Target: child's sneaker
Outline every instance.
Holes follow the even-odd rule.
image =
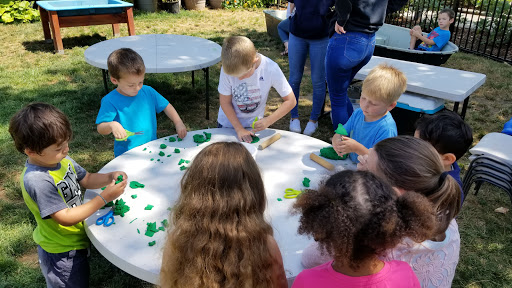
[[[315,123],[315,122],[308,121],[308,123],[306,127],[303,132],[303,134],[310,136],[315,132],[318,127],[318,122]]]
[[[301,133],[302,129],[301,131],[300,120],[298,119],[291,119],[290,122],[289,130],[292,132],[299,133]]]

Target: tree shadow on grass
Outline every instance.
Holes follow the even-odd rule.
[[[79,47],[90,46],[105,40],[108,39],[104,36],[97,33],[91,35],[84,35],[72,37],[66,37],[62,38],[64,50],[71,49],[75,47]],[[55,52],[53,42],[48,43],[44,40],[39,40],[37,41],[26,41],[22,42],[22,46],[23,45],[27,51],[34,52]]]

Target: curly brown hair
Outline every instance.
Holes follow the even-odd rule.
[[[446,175],[438,153],[431,144],[421,139],[410,136],[398,136],[380,141],[373,148],[378,158],[378,171],[371,171],[381,176],[391,185],[409,191],[413,191],[422,194],[430,200],[437,214],[438,227],[435,236],[444,233],[448,227],[452,219],[459,213],[461,200],[461,194],[460,187],[454,178]]]
[[[272,256],[269,250],[268,238],[273,234],[272,228],[264,218],[266,203],[264,186],[258,166],[248,151],[240,143],[230,142],[212,143],[197,155],[181,181],[181,194],[173,210],[171,217],[172,228],[168,235],[164,250],[160,280],[161,287],[272,287]]]
[[[298,233],[312,235],[319,245],[321,250],[333,255],[335,261],[348,266],[357,271],[361,264],[372,257],[382,255],[385,250],[395,247],[404,237],[409,237],[416,241],[421,242],[431,237],[435,227],[435,216],[431,205],[425,197],[416,193],[406,193],[399,197],[391,186],[370,172],[344,170],[333,175],[317,190],[310,190],[299,197],[293,208],[296,213],[301,213],[300,223]]]

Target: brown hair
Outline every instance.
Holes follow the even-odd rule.
[[[121,48],[112,52],[107,59],[108,71],[112,77],[118,80],[127,75],[143,75],[145,72],[145,67],[144,62],[142,58],[138,53],[133,50],[129,48]]]
[[[345,170],[332,175],[317,191],[309,190],[301,195],[293,207],[296,212],[302,213],[298,233],[313,235],[322,250],[334,256],[335,261],[347,265],[357,271],[361,264],[372,257],[381,255],[388,249],[395,247],[403,238],[408,237],[416,241],[421,242],[431,237],[435,227],[435,217],[432,207],[427,199],[418,193],[407,193],[399,196],[391,186],[368,171],[357,171]]]
[[[171,219],[172,226],[165,245],[160,280],[161,287],[272,287],[272,256],[269,250],[268,238],[273,232],[271,227],[264,219],[266,200],[264,186],[258,166],[250,154],[242,144],[234,142],[220,142],[209,145],[198,154],[181,181],[181,194],[172,212]]]
[[[455,13],[452,9],[448,8],[446,8],[442,9],[439,13],[439,14],[446,13],[449,17],[449,19],[454,19],[455,15]]]
[[[407,83],[407,78],[399,69],[387,64],[380,64],[371,70],[363,82],[362,87],[362,91],[366,97],[384,102],[388,104],[391,104],[397,101],[401,95],[405,92]]]
[[[242,36],[231,36],[224,39],[221,53],[222,67],[224,71],[227,75],[235,76],[237,77],[242,75],[248,71],[253,66],[256,55],[256,50],[252,41],[246,37]]]
[[[23,154],[27,148],[39,154],[46,148],[54,144],[59,144],[63,142],[68,141],[72,138],[72,132],[71,125],[67,117],[61,110],[50,104],[39,102],[35,102],[27,105],[16,113],[10,120],[9,127],[9,132],[15,144],[16,149]]]
[[[448,227],[451,220],[459,213],[461,198],[461,192],[459,186],[454,178],[444,173],[444,169],[439,155],[431,144],[421,139],[410,136],[399,136],[380,141],[373,147],[378,157],[377,174],[383,176],[392,186],[422,194],[431,201],[437,214],[438,224],[437,235],[445,232]]]

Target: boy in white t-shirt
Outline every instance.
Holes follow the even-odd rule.
[[[239,36],[232,36],[224,39],[221,56],[222,64],[218,89],[220,96],[220,106],[218,116],[218,127],[234,128],[240,141],[251,142],[255,132],[264,130],[291,111],[296,104],[296,99],[288,82],[277,63],[256,52],[254,45],[247,37]],[[265,118],[264,117],[266,103],[271,86],[275,88],[284,101],[282,105],[272,114]],[[253,124],[257,116],[258,120]]]

